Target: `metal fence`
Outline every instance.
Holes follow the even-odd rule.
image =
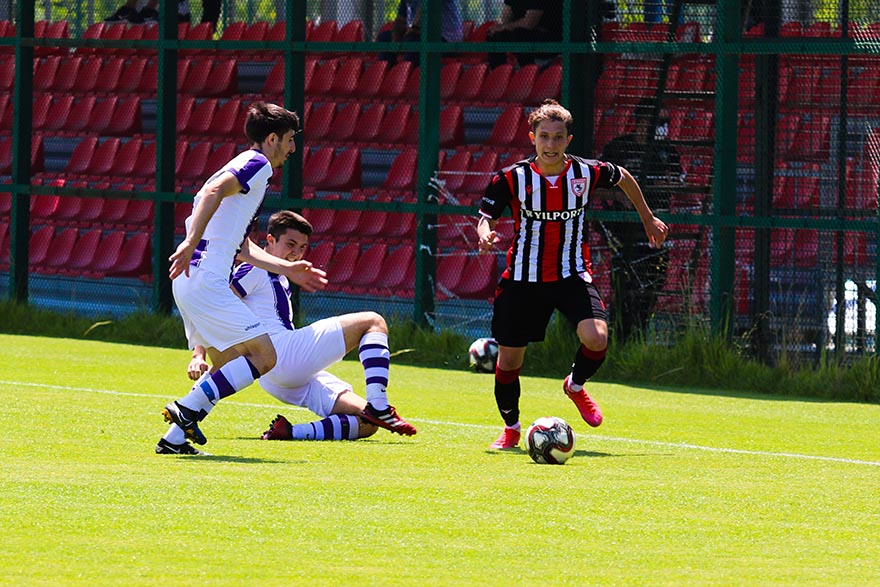
[[[622,163],[638,177],[652,206],[673,228],[664,250],[647,249],[637,218],[614,192],[598,194],[593,204],[590,241],[595,278],[610,307],[617,338],[639,334],[665,344],[696,323],[730,333],[761,358],[815,362],[828,353],[840,359],[874,351],[880,106],[880,12],[871,2],[564,1],[558,37],[503,36],[492,29],[505,7],[500,0],[423,3],[420,27],[401,40],[393,30],[399,3],[261,0],[137,2],[128,18],[105,22],[123,3],[103,0],[0,4],[0,179],[9,190],[0,196],[0,293],[47,307],[97,314],[123,314],[139,308],[173,312],[166,264],[201,182],[244,145],[242,114],[253,99],[275,100],[304,114],[305,134],[297,155],[273,181],[265,209],[300,208],[316,227],[308,257],[331,273],[331,289],[299,297],[305,319],[368,308],[478,335],[487,334],[494,286],[504,258],[476,254],[475,209],[492,171],[531,153],[524,116],[545,97],[558,97],[576,117],[571,153]],[[499,231],[512,237],[513,219],[503,219]]]

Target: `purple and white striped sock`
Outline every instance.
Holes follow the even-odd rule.
[[[387,334],[382,332],[368,332],[361,338],[359,346],[359,357],[364,369],[366,383],[365,392],[367,401],[375,408],[379,410],[385,410],[389,407],[386,391],[389,379],[390,357]]]
[[[227,397],[249,386],[259,377],[259,373],[247,357],[240,356],[227,363],[208,377],[199,380],[185,397],[177,401],[180,405],[196,411],[203,410],[207,414],[220,399]]]
[[[293,425],[292,434],[294,440],[357,440],[359,427],[358,417],[352,415],[338,414],[333,414],[328,417],[318,421]]]

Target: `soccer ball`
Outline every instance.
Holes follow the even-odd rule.
[[[525,441],[529,455],[537,464],[563,464],[573,455],[575,446],[575,435],[570,425],[562,419],[557,417],[541,417],[531,424],[526,433]]]
[[[493,338],[479,338],[472,343],[469,348],[469,364],[471,368],[480,373],[495,373],[498,354],[498,344]]]

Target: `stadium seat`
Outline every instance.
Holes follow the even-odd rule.
[[[477,240],[475,224],[475,219],[473,215],[448,214],[442,214],[437,216],[437,240],[441,248],[452,247],[463,249],[469,248],[473,248]]]
[[[50,244],[51,255],[47,253],[37,268],[40,273],[57,273],[67,264],[70,259],[78,240],[78,230],[75,228],[66,228],[56,233],[53,237]]]
[[[55,80],[60,63],[60,56],[48,56],[34,61],[33,90],[36,93],[53,91]]]
[[[91,263],[84,270],[84,276],[91,278],[103,278],[111,268],[118,263],[122,250],[125,238],[125,233],[121,230],[116,230],[106,234],[101,238],[100,243]]]
[[[212,150],[208,157],[205,168],[205,175],[210,176],[221,168],[235,156],[237,147],[234,144],[226,142],[218,145]]]
[[[108,175],[113,165],[121,143],[119,138],[113,137],[111,138],[106,138],[97,145],[94,150],[90,161],[84,173],[88,175],[97,176],[103,176]]]
[[[216,99],[212,98],[197,101],[194,105],[182,134],[202,137],[208,134],[213,122],[218,103]]]
[[[332,41],[339,43],[349,43],[364,42],[364,31],[362,21],[358,20],[352,20],[339,27],[334,36]]]
[[[477,94],[477,100],[491,103],[504,101],[511,102],[507,97],[507,90],[513,75],[513,66],[509,64],[501,64],[487,72],[483,78]]]
[[[333,127],[332,136],[333,140],[337,142],[346,142],[350,140],[353,135],[359,119],[361,110],[361,104],[356,102],[352,102],[344,105],[334,115],[332,127]]]
[[[285,70],[284,61],[280,61],[272,67],[267,76],[263,86],[263,93],[273,96],[283,96],[284,92],[284,84]],[[314,73],[309,71],[310,65],[313,71],[316,61],[312,60],[306,60],[306,80]]]
[[[562,66],[559,64],[552,64],[538,74],[531,93],[526,101],[527,104],[538,104],[547,98],[559,99],[561,95]]]
[[[517,103],[527,103],[535,84],[538,73],[538,66],[534,64],[528,64],[521,67],[513,73],[502,97],[504,102]]]
[[[329,233],[340,237],[348,239],[355,235],[358,227],[361,221],[362,211],[354,209],[340,209],[335,211],[332,225],[329,229]],[[351,195],[348,201],[364,201],[364,195],[356,193]]]
[[[337,30],[337,22],[334,20],[327,19],[325,20],[321,20],[319,24],[313,26],[307,33],[307,41],[312,42],[332,42],[335,38]]]
[[[313,106],[305,131],[306,136],[309,141],[323,141],[332,138],[333,120],[336,110],[336,104],[333,102],[325,102],[317,106]]]
[[[116,264],[111,267],[108,271],[108,275],[120,277],[140,277],[149,275],[151,270],[150,241],[151,234],[147,232],[137,232],[126,239],[119,257]]]
[[[75,56],[63,60],[59,64],[52,87],[52,91],[62,93],[67,93],[72,92],[77,80],[78,75],[83,59]]]
[[[329,234],[334,221],[335,210],[327,208],[310,208],[306,211],[305,215],[313,228],[313,234],[320,235]]]
[[[464,179],[460,188],[460,192],[464,194],[483,194],[493,175],[498,169],[498,157],[497,153],[490,151],[485,151],[480,156],[472,159],[468,174]]]
[[[439,174],[440,179],[445,182],[446,189],[454,196],[459,192],[464,181],[470,165],[472,156],[471,151],[464,149],[458,149],[451,156],[447,157],[440,169]]]
[[[407,126],[411,126],[410,119],[417,119],[418,113],[413,112],[411,104],[401,103],[396,105],[393,109],[386,109],[382,123],[379,128],[375,138],[376,142],[396,145],[407,142],[406,137]]]
[[[383,60],[376,59],[366,63],[361,73],[356,86],[352,95],[361,101],[366,101],[374,99],[382,90],[385,75],[388,69],[388,62]]]
[[[43,264],[46,259],[54,237],[55,227],[48,225],[42,227],[31,233],[29,243],[29,264],[32,269]]]
[[[391,100],[397,99],[402,96],[413,67],[412,63],[408,61],[402,61],[389,68],[384,77],[383,83],[378,92],[377,98]]]
[[[100,197],[90,197],[88,198],[81,198],[80,208],[76,216],[73,220],[78,227],[90,227],[99,223],[103,213],[105,200]]]
[[[416,230],[416,219],[415,214],[406,212],[398,213],[394,212],[388,214],[382,236],[383,240],[394,243],[402,241],[405,242],[411,242],[415,238]]]
[[[12,155],[12,140],[8,137],[0,141],[0,175],[8,175],[11,173]],[[0,214],[8,213],[8,210],[0,209]]]
[[[412,297],[413,293],[412,281],[408,277],[413,270],[414,260],[414,248],[412,244],[403,244],[387,252],[383,268],[372,287],[371,294],[384,296],[393,295],[399,297]]]
[[[100,67],[94,83],[93,90],[100,93],[114,94],[118,92],[118,88],[120,81],[125,73],[126,65],[124,57],[110,56],[102,60],[95,58],[91,60],[98,63]]]
[[[359,143],[370,143],[376,141],[386,112],[386,107],[384,103],[377,103],[368,105],[362,105],[360,111],[357,123],[350,138],[351,141]]]
[[[360,244],[356,242],[349,242],[335,251],[333,256],[330,260],[327,272],[327,277],[330,283],[330,287],[339,287],[345,285],[351,278],[357,267],[358,260],[360,256]]]
[[[339,65],[339,59],[330,59],[314,67],[312,77],[306,76],[305,96],[314,96],[319,98],[328,95],[334,79],[336,70]]]
[[[383,270],[387,251],[387,245],[381,243],[377,243],[370,246],[360,253],[357,263],[357,267],[346,283],[348,289],[362,292],[371,287],[378,279]]]
[[[456,297],[455,290],[463,276],[467,260],[467,253],[456,251],[439,257],[437,263],[436,284],[436,294],[439,299],[452,298]]]
[[[93,263],[101,237],[101,229],[91,229],[78,236],[72,249],[70,255],[65,263],[56,267],[56,271],[64,275],[75,276],[82,274],[86,268]]]
[[[497,259],[496,255],[488,254],[471,254],[468,258],[463,274],[454,291],[462,299],[488,299],[492,297],[498,281]]]
[[[795,229],[794,234],[793,246],[795,251],[794,258],[794,263],[796,267],[813,268],[817,266],[818,262],[819,240],[819,235],[818,230],[812,229]]]
[[[148,59],[136,56],[127,59],[123,70],[124,74],[118,80],[114,91],[120,94],[126,94],[143,92],[153,94],[157,91],[157,70],[153,63],[152,78],[147,74]]]
[[[340,59],[340,63],[334,73],[333,80],[329,89],[329,94],[344,97],[354,96],[361,74],[363,63],[360,58],[352,57]]]
[[[148,200],[131,200],[128,204],[125,217],[122,219],[127,230],[142,230],[152,224],[154,213],[154,205],[152,201]]]
[[[322,241],[310,248],[306,255],[305,259],[311,262],[314,266],[325,270],[329,267],[330,261],[334,254],[334,244],[330,241]],[[315,234],[321,234],[317,230]]]
[[[530,147],[531,145],[528,133],[530,132],[526,115],[524,114],[523,109],[520,105],[511,105],[506,108],[496,120],[494,124],[490,135],[486,142],[487,145],[501,148],[508,147]]]
[[[47,222],[53,217],[57,209],[59,200],[59,195],[32,195],[30,202],[30,213],[32,220],[39,222]]]
[[[359,149],[355,148],[347,148],[335,154],[326,176],[318,187],[325,190],[330,190],[349,191],[359,187],[361,183],[361,154]]]
[[[412,191],[415,186],[417,167],[418,150],[414,149],[406,149],[398,154],[392,162],[387,175],[381,186],[381,190],[406,191]]]
[[[74,148],[70,158],[64,170],[65,174],[74,174],[82,175],[87,174],[89,167],[98,144],[98,137],[90,136],[86,136],[81,139]]]
[[[218,137],[224,137],[238,139],[243,129],[246,116],[246,109],[242,104],[241,100],[234,98],[226,100],[223,104],[219,104],[214,115],[212,124],[207,130],[210,135]]]
[[[184,134],[189,124],[192,113],[195,107],[195,97],[184,95],[177,96],[176,107],[176,130],[178,135]]]
[[[15,69],[15,63],[14,58],[10,58],[5,56],[0,56],[0,92],[10,92],[13,88]]]
[[[440,80],[440,101],[444,102],[451,99],[457,85],[462,69],[462,63],[459,61],[451,61],[444,64],[441,69]]]
[[[126,98],[121,98],[117,101],[111,117],[107,126],[103,129],[103,133],[107,135],[120,136],[131,136],[141,130],[141,97],[137,96],[130,96]]]
[[[92,95],[88,95],[77,98],[72,106],[63,130],[75,135],[78,135],[88,131],[93,109],[97,102],[96,96]]]
[[[0,221],[0,271],[5,271],[9,268],[10,252],[9,224],[5,221]]]
[[[325,147],[317,149],[310,149],[304,158],[302,183],[304,187],[315,188],[320,187],[327,176],[334,157],[334,151],[332,147]]]
[[[465,128],[463,110],[459,105],[449,105],[441,110],[439,120],[439,144],[441,148],[452,148],[465,143]]]
[[[208,142],[200,142],[198,143],[191,143],[185,157],[178,161],[179,167],[176,172],[176,177],[181,183],[185,185],[191,182],[197,182],[205,179],[207,173],[205,168],[207,164],[208,157],[212,149],[212,143]]]
[[[463,102],[475,102],[481,100],[480,93],[488,71],[488,65],[485,63],[476,63],[468,67],[461,72],[456,85],[450,97],[451,100]]]

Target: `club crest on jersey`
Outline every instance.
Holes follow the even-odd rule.
[[[575,178],[570,180],[570,191],[575,195],[579,197],[584,195],[587,190],[587,178]]]

